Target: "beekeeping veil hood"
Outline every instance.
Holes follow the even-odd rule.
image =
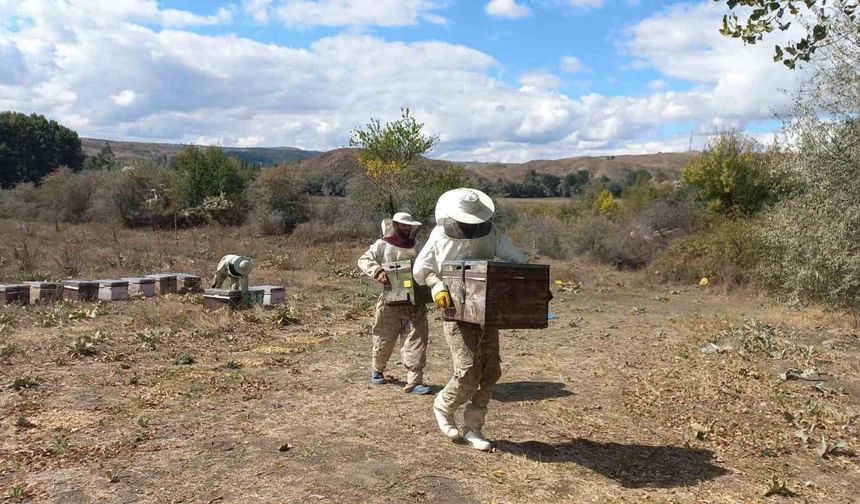
[[[437,224],[441,224],[445,218],[449,218],[465,224],[480,224],[486,222],[494,215],[495,209],[493,201],[488,195],[481,191],[469,188],[459,188],[444,193],[437,202],[435,213]]]
[[[396,235],[394,227],[394,222],[396,222],[411,226],[411,231],[410,236],[413,237],[421,225],[421,222],[413,220],[411,214],[404,212],[398,212],[391,218],[385,218],[382,222],[382,227],[383,237],[391,237]]]

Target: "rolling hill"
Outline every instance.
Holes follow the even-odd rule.
[[[115,141],[87,138],[81,138],[83,148],[86,155],[93,155],[106,146],[110,147],[119,161],[127,161],[143,158],[169,163],[187,145],[179,144],[151,143],[137,142]],[[290,147],[258,148],[223,147],[225,151],[249,163],[267,165],[283,163],[293,163],[320,155],[320,151],[310,151]]]
[[[605,176],[614,180],[622,178],[629,172],[644,169],[650,172],[655,178],[672,180],[679,178],[682,166],[695,156],[695,152],[663,153],[637,155],[599,156],[587,156],[550,160],[536,160],[523,163],[488,163],[468,162],[456,163],[440,160],[422,159],[421,164],[429,168],[442,168],[461,163],[472,176],[493,181],[522,181],[525,174],[530,170],[562,176],[580,170],[586,170],[594,177]],[[358,149],[342,148],[324,152],[304,150],[290,147],[256,148],[224,147],[225,151],[251,164],[272,165],[281,163],[296,164],[297,169],[303,173],[333,176],[350,177],[363,172],[357,158]],[[81,138],[86,155],[92,155],[108,144],[120,161],[145,158],[168,164],[186,145],[172,144],[112,141],[86,138]]]

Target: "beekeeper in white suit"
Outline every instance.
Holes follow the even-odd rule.
[[[247,295],[249,283],[249,275],[253,268],[253,264],[250,258],[243,256],[230,254],[223,257],[218,263],[212,285],[213,288],[224,289],[237,290],[241,291],[243,295]]]
[[[444,193],[438,200],[436,210],[437,225],[415,261],[413,275],[416,282],[431,287],[435,303],[440,309],[453,306],[450,294],[441,277],[442,262],[448,260],[489,260],[498,259],[524,263],[526,259],[520,250],[489,221],[496,211],[492,199],[484,193],[475,189],[461,188]],[[456,440],[461,436],[454,419],[454,414],[461,405],[465,404],[463,437],[474,448],[488,452],[492,445],[483,435],[482,430],[493,386],[501,376],[498,330],[458,321],[444,321],[444,334],[452,355],[454,374],[445,387],[435,398],[433,409],[440,430],[448,437]]]
[[[422,395],[431,393],[430,388],[423,383],[423,369],[426,363],[426,354],[428,339],[427,309],[425,305],[386,305],[383,292],[376,305],[375,318],[372,330],[373,337],[371,371],[371,382],[380,386],[386,382],[383,372],[399,338],[403,339],[401,350],[402,361],[407,371],[407,382],[404,390],[410,393]],[[382,221],[383,237],[372,244],[369,248],[358,260],[359,269],[382,285],[390,283],[382,264],[414,259],[418,250],[415,235],[421,223],[413,220],[411,214],[400,212]]]

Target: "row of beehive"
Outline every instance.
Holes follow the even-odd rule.
[[[0,304],[46,304],[64,299],[71,301],[94,301],[98,300],[115,301],[135,297],[150,297],[161,294],[200,292],[200,278],[186,273],[165,273],[144,276],[116,279],[90,280],[77,279],[60,282],[31,281],[20,284],[0,284]]]
[[[201,292],[200,277],[184,273],[162,273],[138,277],[98,280],[66,280],[60,283],[36,281],[25,282],[21,284],[0,284],[0,304],[46,304],[64,299],[71,301],[114,301],[126,299],[130,297],[149,297],[172,293],[184,294]],[[249,288],[250,303],[271,306],[282,304],[285,300],[285,288],[281,286],[268,285]],[[221,306],[238,307],[243,300],[240,292],[216,289],[206,289],[204,293],[204,304],[208,307],[216,308]]]

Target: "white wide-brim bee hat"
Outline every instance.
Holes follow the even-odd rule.
[[[412,235],[414,235],[418,228],[422,225],[420,221],[413,220],[412,215],[406,212],[399,212],[394,214],[392,218],[383,219],[382,226],[383,236],[393,236],[395,233],[393,223],[397,222],[402,224],[409,225],[412,229]]]
[[[438,223],[447,218],[467,224],[481,224],[492,218],[495,212],[495,207],[491,198],[480,190],[468,188],[458,188],[442,194],[437,202],[435,213]]]

